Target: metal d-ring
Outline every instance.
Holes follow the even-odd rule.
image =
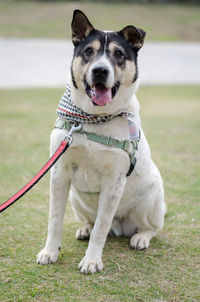
[[[69,131],[68,135],[66,135],[64,139],[69,139],[68,145],[69,144],[71,144],[73,139],[72,137],[72,133],[78,131],[82,128],[82,124],[78,124],[77,126],[74,122],[74,124],[72,124],[71,129]]]

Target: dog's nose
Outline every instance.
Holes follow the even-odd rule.
[[[103,84],[106,82],[108,76],[109,70],[105,67],[97,67],[92,70],[93,76],[93,80],[94,84],[99,83],[99,82]]]

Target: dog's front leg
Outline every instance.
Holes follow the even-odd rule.
[[[48,234],[46,244],[44,248],[40,252],[37,257],[37,263],[42,264],[48,264],[53,263],[57,261],[61,245],[62,237],[63,220],[66,207],[66,204],[69,192],[70,185],[70,181],[68,175],[67,170],[65,166],[62,162],[62,157],[55,165],[51,170],[50,191],[50,210],[49,217]]]
[[[113,180],[109,179],[104,179],[104,184],[102,190],[100,194],[99,201],[97,217],[92,231],[90,235],[89,245],[86,251],[85,256],[79,264],[79,270],[83,273],[94,273],[103,269],[102,254],[103,248],[114,217],[115,213],[117,209],[126,183],[126,177],[121,175]]]

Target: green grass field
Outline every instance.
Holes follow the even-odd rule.
[[[100,29],[119,30],[128,24],[133,24],[142,28],[146,31],[148,40],[169,41],[200,41],[200,24],[199,20],[200,10],[200,5],[154,4],[143,4],[143,5],[123,3],[119,4],[99,1],[94,3],[80,2],[67,2],[26,1],[0,0],[0,36],[7,37],[34,37],[57,38],[70,38],[71,33],[70,26],[73,10],[78,8],[84,11],[95,26]]]
[[[103,258],[105,268],[103,272],[93,275],[83,275],[79,273],[77,266],[82,257],[87,246],[87,241],[76,241],[75,232],[79,224],[74,220],[69,204],[65,218],[62,250],[57,264],[47,266],[41,266],[35,263],[36,255],[43,246],[46,238],[48,214],[49,184],[48,175],[31,191],[13,206],[0,215],[0,301],[4,302],[23,301],[54,302],[59,301],[86,301],[119,302],[123,301],[168,302],[194,302],[200,301],[200,259],[199,255],[200,247],[199,233],[200,227],[199,195],[200,191],[200,142],[199,138],[200,128],[199,112],[200,108],[200,87],[195,86],[181,87],[142,87],[138,93],[141,105],[141,112],[144,128],[152,150],[152,156],[159,167],[165,181],[166,200],[168,207],[164,229],[152,240],[150,248],[146,251],[134,251],[129,248],[128,239],[109,237],[105,246]],[[0,197],[1,203],[28,181],[39,169],[49,156],[48,150],[49,136],[56,116],[55,112],[58,101],[65,89],[28,89],[20,90],[0,91]]]

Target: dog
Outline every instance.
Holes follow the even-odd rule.
[[[73,132],[73,140],[69,148],[57,162],[51,170],[50,190],[50,208],[48,234],[46,244],[37,257],[37,263],[44,265],[57,262],[61,245],[63,221],[68,195],[70,200],[75,217],[80,221],[84,221],[84,226],[78,229],[76,233],[76,239],[89,239],[88,247],[85,254],[78,267],[81,273],[89,274],[103,270],[102,253],[108,234],[130,237],[130,245],[133,249],[142,250],[148,248],[150,241],[163,226],[166,209],[164,198],[163,182],[158,169],[152,160],[149,146],[141,126],[139,111],[140,107],[135,94],[138,87],[138,69],[137,60],[138,52],[143,45],[146,32],[131,25],[126,27],[119,31],[102,31],[95,29],[83,12],[75,9],[73,16],[72,25],[72,41],[74,45],[74,52],[69,79],[68,92],[73,103],[73,109],[77,112],[83,112],[89,116],[89,121],[95,118],[101,122],[82,123],[82,132]],[[52,155],[69,132],[69,128],[55,127],[51,134],[50,151]],[[117,143],[135,141],[128,146],[134,148],[134,152],[120,148]],[[91,132],[97,138],[104,139],[103,143],[90,139]],[[106,144],[104,138],[108,139],[113,144]],[[64,123],[61,112],[60,121]],[[76,112],[76,116],[82,115]],[[67,111],[60,107],[60,110]]]

